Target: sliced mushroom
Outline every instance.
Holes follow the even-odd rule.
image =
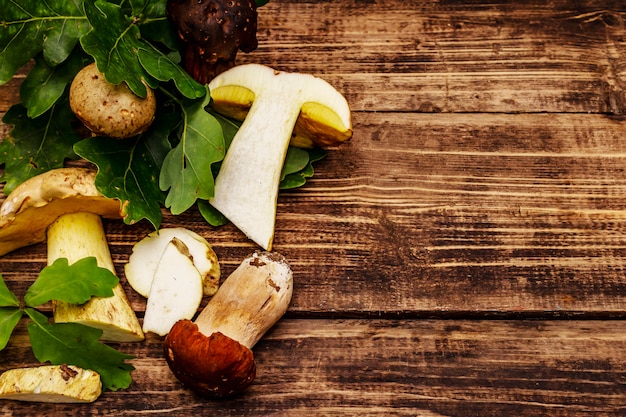
[[[59,258],[67,258],[70,264],[86,257],[95,257],[99,266],[116,273],[109,250],[100,216],[111,218],[120,218],[120,201],[103,196],[95,187],[95,171],[79,168],[63,168],[46,172],[24,182],[11,193],[0,207],[0,256],[22,247],[47,240],[49,265]],[[103,330],[102,340],[117,341],[139,341],[144,339],[142,329],[121,285],[114,287],[114,296],[105,298],[95,297],[86,303],[80,305],[58,302],[53,303],[54,320],[58,322],[77,322],[89,325]]]
[[[150,293],[153,280],[165,249],[172,239],[177,239],[183,242],[188,249],[194,265],[201,275],[203,284],[203,292],[205,296],[212,296],[218,289],[220,278],[220,268],[217,256],[208,241],[197,233],[182,227],[174,227],[170,228],[163,228],[152,232],[135,244],[128,261],[124,267],[126,279],[133,289],[148,299]]]
[[[94,371],[74,366],[62,365],[47,365],[37,367],[10,369],[0,375],[0,399],[54,403],[89,403],[95,401],[101,395],[102,387],[100,375]]]
[[[156,268],[147,302],[143,323],[143,332],[152,332],[162,336],[166,335],[177,321],[184,319],[191,319],[196,313],[203,297],[203,284],[201,275],[195,266],[188,248],[184,242],[174,237],[167,245]]]
[[[298,130],[301,137],[307,136],[311,142],[332,145],[344,142],[352,136],[351,113],[345,97],[326,81],[308,74],[282,72],[256,63],[234,67],[214,78],[209,85],[215,110],[229,113],[223,109],[234,108],[239,110],[230,112],[231,115],[245,115],[245,119],[232,141],[216,178],[214,197],[208,201],[252,240],[266,250],[271,250],[274,236],[277,199],[281,173],[288,147],[298,120],[301,120]],[[249,111],[241,110],[249,105]]]

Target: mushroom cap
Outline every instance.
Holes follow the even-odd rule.
[[[216,112],[242,122],[245,119],[256,97],[256,92],[246,86],[256,83],[254,79],[283,77],[284,79],[298,77],[301,84],[314,83],[318,96],[303,103],[292,133],[291,145],[304,148],[338,146],[350,139],[352,135],[351,111],[345,98],[330,84],[309,74],[290,73],[273,69],[259,64],[245,64],[233,68],[219,75],[211,81],[209,85],[212,99],[211,105]]]
[[[238,50],[245,52],[251,52],[257,48],[258,42],[256,37],[257,27],[257,15],[256,4],[254,0],[229,1],[225,0],[169,0],[167,4],[167,14],[171,21],[176,25],[180,39],[185,43],[185,68],[196,80],[204,84],[216,75],[234,65]]]
[[[207,336],[200,332],[197,325],[189,320],[180,320],[171,329],[164,342],[164,353],[168,364],[174,375],[188,388],[206,397],[220,398],[235,395],[245,390],[255,378],[256,368],[252,351],[238,342],[218,332]]]
[[[95,185],[96,171],[83,168],[61,168],[48,171],[27,180],[14,189],[0,207],[0,256],[19,248],[45,241],[48,226],[63,215],[71,213],[82,212],[94,213],[106,218],[121,218],[119,200],[106,197],[99,192]]]
[[[114,85],[109,83],[94,63],[86,66],[78,72],[71,83],[69,92],[70,106],[76,117],[93,133],[119,139],[133,137],[145,131],[153,122],[156,109],[156,98],[153,90],[146,85],[146,97],[142,98],[134,94],[125,82]]]

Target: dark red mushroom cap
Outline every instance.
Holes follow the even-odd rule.
[[[181,320],[174,325],[165,339],[164,346],[164,353],[169,366],[176,377],[188,388],[204,396],[218,398],[235,395],[245,390],[255,378],[256,368],[252,351],[238,342],[219,332],[206,336],[200,332],[197,325],[189,320]]]
[[[239,50],[250,52],[256,49],[258,45],[256,36],[257,26],[257,17],[256,4],[254,0],[169,0],[167,4],[167,15],[177,28],[179,36],[185,45],[184,60],[185,69],[200,83],[205,84],[218,74],[234,66],[236,55]]]

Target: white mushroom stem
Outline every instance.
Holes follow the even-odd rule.
[[[225,281],[194,322],[198,326],[198,330],[206,336],[219,332],[230,338],[251,349],[266,332],[282,317],[287,310],[292,296],[293,288],[292,270],[282,255],[274,253],[262,252],[252,255],[244,260],[240,265]]]
[[[281,72],[262,65],[251,64],[235,67],[213,79],[209,85],[210,90],[229,85],[245,87],[254,93],[255,99],[246,117],[234,138],[223,161],[215,183],[215,195],[208,201],[253,241],[267,250],[271,250],[275,226],[276,208],[280,177],[290,139],[303,104],[313,101],[334,109],[341,106],[337,103],[345,103],[345,98],[327,82],[308,74]]]
[[[141,341],[145,338],[140,324],[127,298],[122,286],[118,284],[114,289],[114,295],[110,297],[95,297],[86,303],[79,305],[62,302],[53,302],[54,322],[77,322],[103,330],[102,340],[121,342]],[[84,212],[63,215],[50,225],[47,232],[48,260],[48,266],[60,258],[67,258],[70,265],[85,257],[96,257],[98,266],[116,273],[107,242],[100,216],[96,214]]]

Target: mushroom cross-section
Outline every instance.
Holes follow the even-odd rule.
[[[256,376],[256,366],[251,349],[258,341],[285,313],[290,302],[293,290],[292,272],[284,257],[276,253],[260,252],[247,257],[223,283],[194,322],[187,320],[180,320],[172,328],[164,341],[164,353],[169,366],[176,377],[188,388],[208,397],[225,397],[239,393],[246,389]]]
[[[281,72],[259,64],[248,64],[234,67],[214,78],[209,85],[215,109],[231,116],[245,117],[226,154],[215,182],[215,195],[208,201],[245,234],[264,249],[271,250],[274,234],[277,199],[281,173],[289,143],[295,130],[302,137],[314,144],[336,145],[350,138],[352,134],[350,110],[345,97],[326,81],[309,74]]]
[[[120,201],[103,196],[95,186],[95,171],[80,168],[62,168],[45,172],[22,183],[11,192],[0,207],[0,256],[19,248],[47,240],[49,265],[59,258],[67,258],[70,264],[86,257],[94,256],[99,266],[115,272],[102,224],[101,217],[120,218]],[[53,304],[54,319],[58,322],[80,322],[103,330],[103,339],[113,341],[139,341],[145,338],[138,320],[128,300],[120,283],[114,289],[114,296],[105,298],[95,297],[88,302],[80,305],[57,302]]]

